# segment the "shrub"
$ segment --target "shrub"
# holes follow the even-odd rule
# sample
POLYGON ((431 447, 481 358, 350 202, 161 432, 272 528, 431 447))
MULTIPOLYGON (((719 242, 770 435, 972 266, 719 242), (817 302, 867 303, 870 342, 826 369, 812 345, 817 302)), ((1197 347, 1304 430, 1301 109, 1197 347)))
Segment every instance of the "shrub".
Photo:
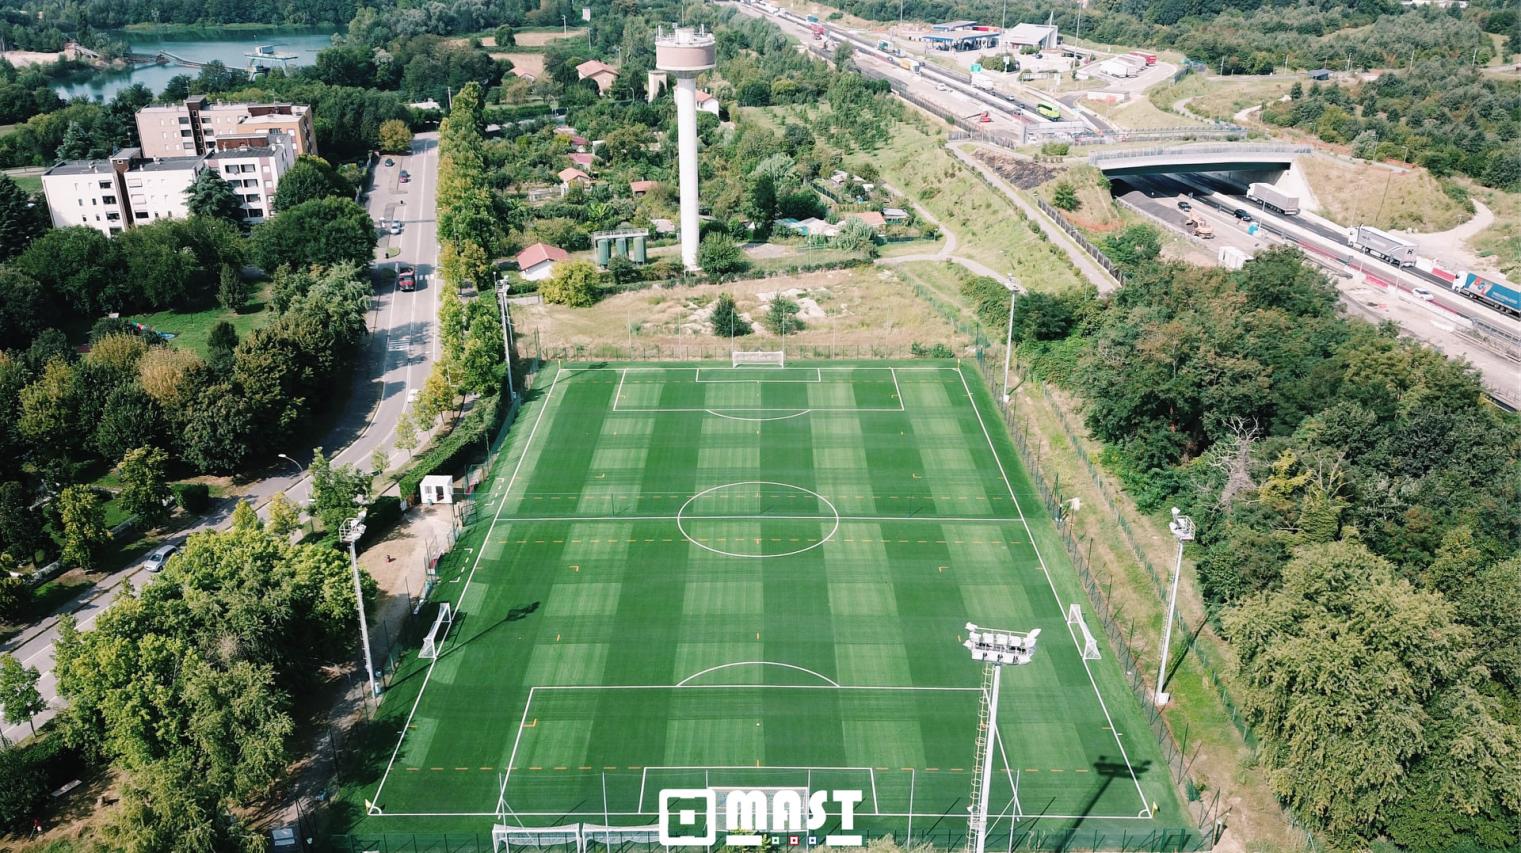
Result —
POLYGON ((1041 145, 1041 154, 1048 156, 1066 156, 1070 150, 1070 144, 1063 142, 1048 142, 1041 145))
POLYGON ((804 328, 804 322, 796 316, 800 309, 797 302, 777 294, 772 300, 763 322, 767 329, 777 335, 782 335, 796 333, 804 328))
POLYGON ((953 350, 947 345, 943 343, 937 343, 930 345, 913 342, 910 346, 910 352, 914 357, 944 359, 952 358, 954 354, 953 350))
POLYGON ((204 511, 209 505, 210 494, 208 485, 204 483, 176 483, 171 486, 174 493, 175 500, 179 507, 188 513, 198 513, 204 511))
POLYGON ((551 277, 540 284, 540 291, 545 301, 575 307, 589 307, 597 302, 599 273, 590 261, 578 260, 560 263, 551 277))

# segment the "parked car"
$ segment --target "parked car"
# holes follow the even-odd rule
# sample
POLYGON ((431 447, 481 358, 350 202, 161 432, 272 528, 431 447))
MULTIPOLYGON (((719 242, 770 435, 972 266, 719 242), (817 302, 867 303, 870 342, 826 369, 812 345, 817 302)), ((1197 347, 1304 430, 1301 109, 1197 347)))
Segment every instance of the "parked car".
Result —
POLYGON ((391 167, 395 165, 394 159, 388 157, 384 161, 384 165, 387 167, 391 167))
POLYGON ((402 267, 398 272, 398 287, 401 292, 413 292, 416 288, 416 276, 414 268, 409 267, 402 267))
POLYGON ((377 227, 383 232, 388 231, 390 227, 390 223, 388 219, 382 217, 377 220, 377 227))
POLYGON ((1176 204, 1177 208, 1182 211, 1191 211, 1192 207, 1190 202, 1183 199, 1179 199, 1176 204))
POLYGON ((1244 209, 1238 208, 1233 211, 1234 216, 1241 222, 1249 222, 1253 221, 1252 215, 1244 209))
POLYGON ((396 220, 391 223, 390 232, 393 235, 400 235, 404 229, 400 220, 396 220))
POLYGON ((405 184, 410 182, 410 176, 403 172, 399 178, 399 183, 405 184))
POLYGON ((1425 301, 1430 301, 1434 300, 1434 294, 1429 290, 1423 287, 1417 287, 1412 290, 1412 294, 1418 299, 1425 301))
POLYGON ((147 571, 155 573, 161 571, 169 559, 178 552, 179 546, 171 544, 159 547, 147 556, 142 565, 147 571))

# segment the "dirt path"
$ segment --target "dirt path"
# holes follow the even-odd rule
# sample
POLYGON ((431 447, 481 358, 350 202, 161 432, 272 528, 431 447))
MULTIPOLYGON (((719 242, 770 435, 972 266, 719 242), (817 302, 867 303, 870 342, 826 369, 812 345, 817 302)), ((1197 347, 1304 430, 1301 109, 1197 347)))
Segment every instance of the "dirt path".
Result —
POLYGON ((1483 258, 1470 248, 1469 241, 1495 223, 1495 214, 1475 197, 1472 201, 1475 212, 1470 219, 1454 227, 1441 232, 1413 233, 1408 235, 1417 245, 1422 255, 1458 263, 1460 267, 1499 273, 1493 258, 1483 258))
POLYGON ((901 197, 908 199, 917 215, 937 228, 946 240, 935 253, 919 253, 882 259, 877 262, 885 266, 917 261, 951 261, 960 265, 977 275, 990 277, 1004 284, 1019 287, 1010 277, 994 270, 981 262, 954 254, 958 244, 958 239, 955 233, 942 224, 933 214, 916 201, 911 200, 907 194, 884 182, 884 186, 901 197))

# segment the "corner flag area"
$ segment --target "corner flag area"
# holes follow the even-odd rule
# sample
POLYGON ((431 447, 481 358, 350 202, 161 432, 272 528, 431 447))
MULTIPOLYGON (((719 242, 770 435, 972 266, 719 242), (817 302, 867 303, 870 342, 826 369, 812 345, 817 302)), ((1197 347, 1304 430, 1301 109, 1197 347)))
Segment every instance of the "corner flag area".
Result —
POLYGON ((490 833, 492 825, 648 827, 656 822, 661 789, 851 789, 863 792, 855 831, 951 848, 965 845, 984 672, 963 647, 966 622, 1042 633, 1033 662, 1003 672, 988 787, 989 847, 1021 846, 1046 835, 1150 849, 1191 849, 1196 840, 1147 725, 1103 637, 1096 641, 1071 607, 1089 605, 1018 462, 987 391, 953 362, 547 366, 538 376, 456 547, 441 564, 432 602, 450 605, 449 623, 423 658, 411 650, 380 707, 371 762, 343 794, 361 812, 351 829, 356 844, 375 850, 403 834, 490 833))

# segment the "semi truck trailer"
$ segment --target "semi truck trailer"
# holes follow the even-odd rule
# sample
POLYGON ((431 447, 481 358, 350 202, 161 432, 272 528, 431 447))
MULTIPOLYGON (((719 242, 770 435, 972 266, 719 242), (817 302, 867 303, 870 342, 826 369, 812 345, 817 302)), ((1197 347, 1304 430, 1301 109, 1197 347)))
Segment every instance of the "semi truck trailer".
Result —
POLYGON ((1264 183, 1251 183, 1246 194, 1247 199, 1263 204, 1269 208, 1285 215, 1297 215, 1300 211, 1299 201, 1297 197, 1281 191, 1272 185, 1264 183))
POLYGON ((1349 230, 1348 237, 1350 245, 1355 249, 1374 256, 1401 267, 1414 266, 1416 259, 1416 248, 1415 244, 1371 226, 1358 226, 1349 230))
POLYGON ((1462 272, 1453 284, 1453 289, 1465 297, 1512 316, 1521 317, 1521 287, 1489 279, 1472 272, 1462 272))

